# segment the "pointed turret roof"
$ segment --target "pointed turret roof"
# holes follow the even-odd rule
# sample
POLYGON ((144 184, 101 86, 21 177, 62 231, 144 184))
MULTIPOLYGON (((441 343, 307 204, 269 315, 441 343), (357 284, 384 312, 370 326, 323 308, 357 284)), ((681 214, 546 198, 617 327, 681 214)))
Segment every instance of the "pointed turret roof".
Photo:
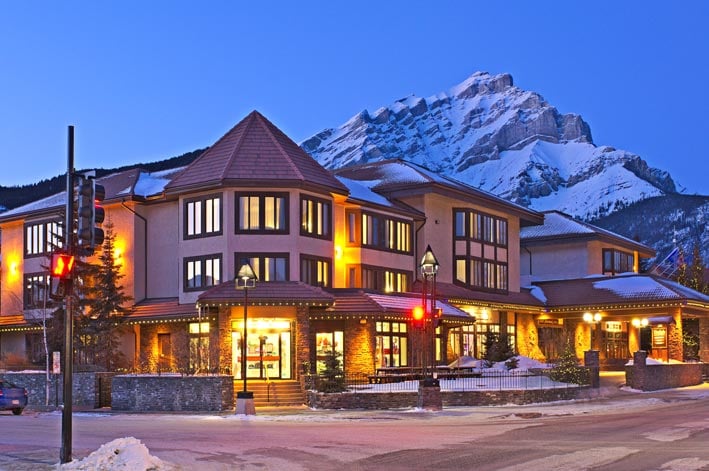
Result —
POLYGON ((241 121, 171 181, 165 188, 167 194, 217 187, 227 185, 249 186, 312 187, 343 194, 348 194, 347 188, 279 129, 257 111, 253 111, 241 121))

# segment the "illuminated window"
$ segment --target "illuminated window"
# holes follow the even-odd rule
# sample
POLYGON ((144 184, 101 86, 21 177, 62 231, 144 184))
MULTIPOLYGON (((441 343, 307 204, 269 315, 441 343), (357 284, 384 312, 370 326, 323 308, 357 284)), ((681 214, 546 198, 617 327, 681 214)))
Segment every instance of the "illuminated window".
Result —
POLYGON ((221 254, 187 258, 184 260, 184 287, 185 291, 190 291, 203 290, 209 287, 217 285, 221 282, 221 254))
POLYGON ((610 274, 630 272, 634 271, 634 254, 612 249, 603 249, 603 273, 612 273, 610 274))
POLYGON ((506 247, 508 242, 508 225, 507 220, 499 218, 472 210, 468 209, 454 209, 454 233, 456 239, 465 239, 479 241, 500 246, 506 247))
POLYGON ((456 269, 455 278, 456 283, 467 287, 491 291, 507 292, 508 288, 508 268, 507 263, 473 257, 456 257, 455 264, 456 269))
MULTIPOLYGON (((363 213, 361 216, 361 246, 390 251, 404 253, 411 253, 411 223, 402 220, 386 217, 382 215, 370 213, 363 213)), ((352 228, 353 221, 348 217, 348 233, 352 233, 352 228)), ((353 238, 350 234, 350 242, 353 238)))
POLYGON ((285 281, 289 280, 289 253, 237 253, 235 256, 235 270, 237 271, 244 263, 249 263, 254 271, 259 281, 285 281))
POLYGON ((60 222, 52 221, 28 224, 25 225, 25 238, 24 242, 25 250, 25 257, 37 256, 47 254, 52 252, 57 248, 61 248, 63 244, 63 226, 60 222))
POLYGON ((184 235, 185 239, 218 235, 222 234, 222 226, 221 195, 211 195, 206 197, 194 198, 185 200, 184 209, 184 235))
POLYGON ((301 235, 314 237, 331 240, 331 221, 332 213, 330 201, 323 200, 303 195, 301 197, 301 235))
POLYGON ((382 267, 368 266, 363 266, 361 271, 362 275, 361 286, 364 289, 369 289, 387 292, 407 292, 410 288, 411 272, 401 271, 382 267))
POLYGON ((237 220, 236 233, 288 233, 288 195, 284 193, 265 194, 237 193, 236 198, 236 208, 237 220))
POLYGON ((314 286, 330 287, 331 271, 331 260, 324 258, 308 256, 301 256, 301 281, 314 286))

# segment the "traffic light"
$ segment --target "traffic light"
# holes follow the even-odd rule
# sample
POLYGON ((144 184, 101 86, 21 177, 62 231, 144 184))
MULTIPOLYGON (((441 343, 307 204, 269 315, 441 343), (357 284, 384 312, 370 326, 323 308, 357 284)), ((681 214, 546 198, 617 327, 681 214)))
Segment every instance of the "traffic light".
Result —
POLYGON ((51 276, 62 279, 67 279, 71 278, 75 260, 73 255, 62 253, 52 253, 51 270, 51 276))
POLYGON ((104 232, 98 225, 104 221, 105 214, 104 209, 100 205, 105 196, 105 190, 103 186, 96 183, 95 178, 80 178, 78 190, 78 206, 77 213, 78 217, 77 232, 77 240, 79 248, 88 249, 92 250, 103 243, 104 237, 104 232))
POLYGON ((440 323, 442 315, 442 308, 435 308, 433 311, 433 316, 432 314, 433 320, 433 328, 437 328, 440 323))
POLYGON ((425 320, 425 312, 423 306, 418 305, 413 308, 412 313, 412 326, 415 328, 423 329, 425 320))

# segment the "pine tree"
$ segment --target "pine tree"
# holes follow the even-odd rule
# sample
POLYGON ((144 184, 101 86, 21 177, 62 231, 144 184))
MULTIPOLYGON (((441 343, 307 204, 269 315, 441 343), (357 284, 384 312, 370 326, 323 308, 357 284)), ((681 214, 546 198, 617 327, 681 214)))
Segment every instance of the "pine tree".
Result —
POLYGON ((132 299, 126 295, 120 281, 125 276, 120 273, 121 264, 116 262, 115 251, 115 236, 113 223, 109 220, 105 226, 105 238, 98 257, 99 264, 95 265, 91 274, 86 296, 88 311, 88 316, 83 316, 81 330, 91 344, 85 346, 94 351, 94 363, 112 372, 121 362, 120 354, 118 348, 118 336, 123 315, 130 311, 124 305, 132 299))
POLYGON ((578 365, 578 360, 574 351, 570 343, 567 343, 566 347, 555 366, 551 369, 550 378, 554 381, 577 384, 589 384, 590 376, 588 370, 578 365))
MULTIPOLYGON (((484 348, 485 350, 484 357, 486 367, 492 367, 497 362, 506 362, 515 356, 514 350, 506 334, 499 334, 490 332, 486 336, 484 342, 484 348)), ((516 362, 513 362, 512 368, 516 367, 516 362)))
POLYGON ((709 288, 704 280, 704 275, 706 268, 702 260, 700 248, 698 243, 695 243, 693 247, 691 264, 688 269, 689 281, 689 287, 699 292, 705 293, 709 293, 709 288))
POLYGON ((326 393, 331 393, 342 392, 347 389, 343 371, 340 359, 340 353, 334 351, 325 359, 325 368, 321 374, 320 391, 326 393))

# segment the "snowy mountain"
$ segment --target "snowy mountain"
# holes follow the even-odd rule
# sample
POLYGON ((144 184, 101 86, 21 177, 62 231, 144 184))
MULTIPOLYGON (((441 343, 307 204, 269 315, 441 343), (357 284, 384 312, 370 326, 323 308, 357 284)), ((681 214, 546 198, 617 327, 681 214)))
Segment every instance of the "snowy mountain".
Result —
POLYGON ((327 168, 338 168, 370 161, 398 158, 414 162, 517 203, 539 210, 556 209, 584 219, 600 217, 647 198, 676 193, 675 183, 667 172, 651 168, 636 154, 606 146, 597 147, 593 142, 589 125, 578 115, 560 113, 537 93, 515 87, 510 74, 493 75, 478 72, 446 92, 427 98, 410 96, 372 113, 363 111, 338 128, 327 129, 304 141, 301 146, 327 168))

